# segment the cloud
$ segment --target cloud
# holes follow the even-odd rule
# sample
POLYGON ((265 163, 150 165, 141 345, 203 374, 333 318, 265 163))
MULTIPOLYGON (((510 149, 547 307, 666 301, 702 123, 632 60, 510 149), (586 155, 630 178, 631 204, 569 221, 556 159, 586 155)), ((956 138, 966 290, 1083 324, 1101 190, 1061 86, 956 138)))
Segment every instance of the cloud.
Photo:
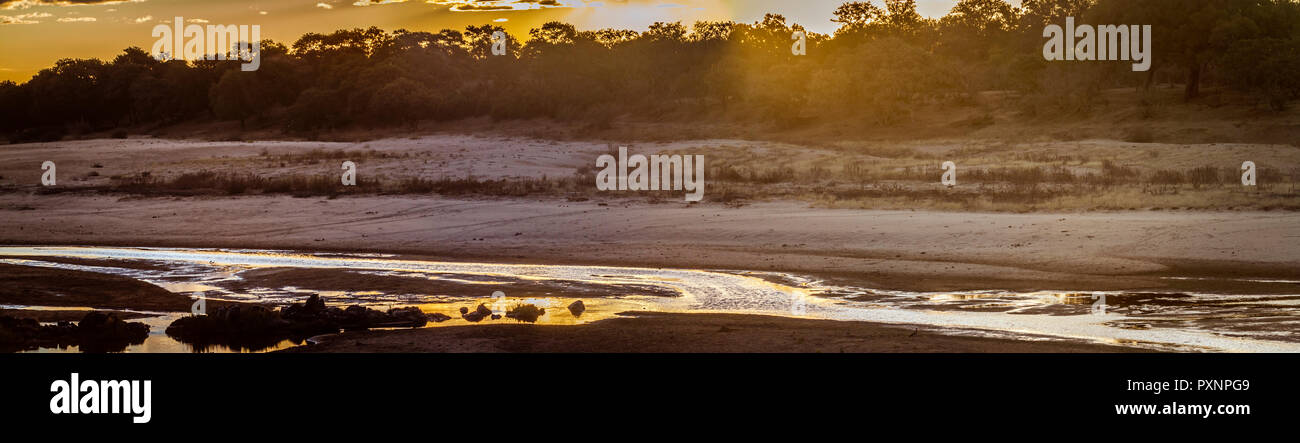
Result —
POLYGON ((333 6, 327 3, 322 2, 318 2, 315 6, 319 8, 327 9, 333 9, 333 6))
POLYGON ((145 23, 153 20, 153 16, 151 15, 146 15, 148 16, 139 17, 135 19, 134 18, 134 23, 145 23))
POLYGON ((187 22, 190 23, 200 24, 209 23, 209 20, 199 18, 196 18, 192 19, 188 19, 187 22))
POLYGON ((40 22, 32 19, 51 17, 51 14, 47 13, 30 13, 28 14, 24 14, 13 16, 6 16, 0 15, 0 25, 17 24, 36 24, 40 22))
POLYGON ((93 17, 62 17, 56 20, 61 23, 78 22, 94 22, 98 20, 93 17))
POLYGON ((25 9, 36 6, 50 5, 59 6, 77 6, 100 5, 109 5, 127 3, 139 3, 147 0, 0 0, 0 9, 5 10, 25 9))

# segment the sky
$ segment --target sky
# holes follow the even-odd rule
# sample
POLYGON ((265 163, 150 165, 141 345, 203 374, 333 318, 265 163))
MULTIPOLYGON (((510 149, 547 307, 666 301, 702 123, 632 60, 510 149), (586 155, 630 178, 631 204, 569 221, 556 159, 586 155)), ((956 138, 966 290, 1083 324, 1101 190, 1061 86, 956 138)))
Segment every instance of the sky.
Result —
MULTIPOLYGON (((388 30, 432 31, 491 23, 505 27, 511 34, 526 35, 527 30, 553 20, 571 23, 582 29, 617 28, 643 30, 656 21, 730 20, 740 22, 756 22, 767 12, 783 14, 789 23, 799 23, 816 32, 831 33, 837 26, 830 21, 832 11, 847 0, 251 0, 0 0, 0 80, 24 81, 61 58, 111 58, 129 46, 138 46, 148 51, 157 39, 150 34, 155 24, 171 24, 177 15, 194 24, 260 25, 262 37, 289 44, 308 32, 328 33, 340 29, 376 26, 388 30)), ((921 15, 936 17, 946 14, 957 0, 917 0, 921 15)))

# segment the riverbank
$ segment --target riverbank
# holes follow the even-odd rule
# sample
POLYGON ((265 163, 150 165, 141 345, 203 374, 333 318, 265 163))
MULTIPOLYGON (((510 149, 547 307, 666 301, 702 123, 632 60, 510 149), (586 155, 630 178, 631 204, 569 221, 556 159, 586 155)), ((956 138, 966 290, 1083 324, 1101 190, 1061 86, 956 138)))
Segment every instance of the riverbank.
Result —
MULTIPOLYGON (((871 323, 856 321, 815 320, 763 315, 624 312, 613 317, 584 324, 532 324, 497 322, 457 326, 344 332, 318 336, 315 343, 284 350, 288 352, 561 352, 808 352, 815 353, 848 352, 1151 352, 1143 349, 1021 334, 1015 339, 980 336, 954 334, 954 330, 921 325, 871 323)), ((0 281, 11 287, 22 284, 30 278, 41 277, 43 296, 18 298, 13 292, 0 293, 0 303, 22 302, 34 306, 61 304, 96 306, 121 305, 120 291, 137 293, 129 307, 177 308, 185 297, 134 279, 90 272, 0 264, 0 281), (171 304, 157 302, 154 292, 166 293, 171 304), (85 282, 92 281, 100 290, 88 289, 85 282)), ((42 322, 73 321, 91 310, 46 308, 34 309, 4 309, 1 313, 18 318, 31 318, 42 322)), ((127 312, 123 318, 148 317, 127 312)), ((90 258, 64 261, 101 262, 90 258)), ((36 287, 25 285, 28 293, 36 287)), ((189 349, 176 345, 173 350, 189 349)), ((121 263, 140 265, 139 261, 121 263)), ((221 301, 213 305, 229 306, 221 301)), ((271 345, 283 340, 270 340, 271 345)))
POLYGON ((1256 293, 1294 293, 1296 284, 1248 282, 1239 279, 1300 280, 1300 248, 1278 247, 1300 237, 1300 213, 1284 212, 1144 211, 1028 214, 822 209, 786 202, 758 203, 737 208, 716 204, 651 203, 627 201, 583 201, 384 196, 305 198, 278 196, 139 198, 68 194, 46 195, 0 194, 0 244, 241 248, 390 253, 421 259, 550 264, 588 264, 698 269, 729 269, 790 272, 848 279, 873 288, 920 291, 945 291, 995 288, 1022 291, 1053 289, 1090 290, 1182 289, 1190 285, 1256 293))
MULTIPOLYGON (((189 297, 171 292, 149 283, 126 277, 102 273, 42 267, 24 266, 0 263, 0 305, 87 308, 117 310, 170 311, 188 311, 193 301, 189 297)), ((30 315, 20 316, 26 318, 38 318, 43 321, 67 320, 67 315, 79 318, 86 313, 75 311, 62 316, 53 312, 47 312, 37 317, 30 315)))
MULTIPOLYGON (((822 146, 737 140, 690 140, 636 145, 637 153, 702 153, 718 163, 701 204, 685 204, 679 196, 600 193, 580 180, 585 167, 615 144, 513 137, 436 135, 365 142, 207 142, 155 139, 97 140, 9 146, 0 156, 0 244, 284 250, 308 253, 381 254, 387 259, 472 263, 490 268, 503 264, 637 267, 652 275, 701 270, 727 271, 790 287, 756 312, 782 314, 802 283, 852 288, 833 295, 845 302, 867 304, 906 301, 908 311, 888 311, 892 323, 917 323, 916 312, 1014 312, 946 323, 926 316, 927 323, 1024 332, 1025 311, 1051 319, 1033 326, 1069 337, 1112 337, 1114 327, 1130 338, 1163 325, 1188 331, 1291 335, 1272 319, 1286 318, 1300 279, 1300 249, 1284 247, 1300 237, 1300 212, 1276 209, 1294 207, 1295 186, 1276 170, 1297 156, 1292 146, 1264 145, 1125 143, 1101 140, 855 142, 822 146), (1007 200, 997 211, 941 204, 954 195, 938 188, 925 166, 950 156, 963 165, 961 193, 1007 200), (1075 318, 1090 291, 1116 291, 1109 303, 1133 317, 1097 325, 1075 318), (1239 165, 1242 157, 1271 167, 1257 193, 1225 184, 1220 169, 1239 165), (1059 186, 1086 187, 1094 178, 1109 183, 1065 206, 1021 201, 1007 187, 1058 196, 1059 186), (1153 185, 1149 178, 1215 171, 1218 182, 1153 185), (361 164, 358 187, 341 188, 338 165, 345 159, 361 164), (58 162, 59 186, 38 186, 41 159, 58 162), (1040 183, 1012 172, 1059 171, 1061 183, 1040 183), (764 175, 773 160, 795 166, 795 175, 764 175), (1015 292, 990 297, 972 292, 1015 292), (1204 199, 1206 191, 1226 200, 1204 199)), ((46 257, 67 266, 127 266, 153 276, 152 283, 177 292, 223 291, 257 300, 321 292, 340 304, 392 295, 425 297, 420 308, 440 312, 449 305, 436 297, 483 298, 496 289, 518 298, 556 298, 546 280, 510 280, 514 270, 501 271, 507 281, 485 291, 480 277, 432 279, 383 263, 378 274, 354 269, 287 266, 250 270, 235 262, 181 275, 160 275, 177 265, 157 261, 46 257), (187 286, 202 272, 207 285, 187 286)), ((563 296, 598 300, 584 321, 607 324, 604 316, 628 310, 688 310, 602 304, 634 293, 602 288, 613 271, 565 284, 563 296)), ((1259 349, 1196 334, 1169 338, 1189 349, 1259 349)), ((643 335, 679 324, 658 318, 643 326, 612 317, 618 334, 643 335)), ((142 306, 24 299, 18 305, 148 309, 142 306)), ((10 290, 69 284, 49 274, 33 283, 9 281, 10 290)), ((171 305, 148 310, 186 312, 190 300, 181 295, 171 305)), ((773 337, 766 343, 775 351, 790 345, 773 337)), ((51 288, 41 293, 47 300, 64 297, 51 288)), ((771 289, 745 286, 745 296, 771 289)), ((556 338, 555 349, 577 343, 556 338)), ((709 310, 733 312, 728 306, 709 306, 709 310)), ((848 315, 841 320, 875 320, 848 315)))
POLYGON ((1004 353, 1151 352, 1134 348, 1054 340, 1048 341, 945 335, 930 329, 904 325, 884 325, 862 322, 800 319, 757 315, 711 314, 677 314, 637 312, 628 317, 613 318, 577 326, 557 326, 514 324, 499 324, 386 331, 370 331, 318 337, 317 343, 276 351, 290 353, 440 352, 587 353, 909 353, 995 352, 1004 353))

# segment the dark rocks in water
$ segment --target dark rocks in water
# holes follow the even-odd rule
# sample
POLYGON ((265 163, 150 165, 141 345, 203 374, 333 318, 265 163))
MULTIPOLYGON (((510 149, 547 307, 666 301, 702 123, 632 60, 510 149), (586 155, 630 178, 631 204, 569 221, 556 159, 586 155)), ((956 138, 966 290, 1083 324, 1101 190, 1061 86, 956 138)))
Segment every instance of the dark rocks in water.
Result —
POLYGON ((323 300, 318 294, 312 294, 305 302, 302 308, 308 312, 320 312, 326 309, 326 306, 323 300))
POLYGON ((43 325, 33 319, 2 316, 0 320, 0 350, 7 352, 36 349, 40 347, 54 347, 63 348, 77 345, 80 337, 75 324, 65 321, 61 321, 53 325, 43 325))
POLYGON ((322 333, 337 332, 337 328, 330 329, 328 324, 300 320, 292 321, 285 319, 282 312, 274 311, 265 307, 256 305, 232 305, 210 309, 208 314, 181 318, 170 324, 166 330, 166 334, 180 341, 203 348, 213 345, 221 345, 242 350, 260 350, 268 348, 287 338, 303 338, 322 333))
POLYGON ((303 305, 292 305, 281 308, 282 317, 287 319, 302 318, 313 318, 319 316, 327 310, 323 300, 316 294, 312 294, 303 305))
POLYGON ((503 317, 502 316, 498 314, 492 314, 490 318, 493 320, 498 320, 503 317))
POLYGON ((372 310, 359 305, 352 305, 343 310, 343 317, 340 322, 339 326, 346 330, 363 330, 372 326, 370 325, 383 321, 383 313, 372 310))
POLYGON ((463 307, 461 308, 462 318, 470 322, 479 322, 492 315, 492 311, 483 304, 479 304, 473 312, 463 307))
POLYGON ((389 310, 386 314, 388 318, 387 323, 382 327, 421 327, 427 324, 429 317, 417 307, 406 307, 404 308, 394 308, 389 310))
POLYGON ((579 317, 585 310, 585 305, 582 300, 577 300, 567 306, 570 313, 575 317, 579 317))
POLYGON ((35 349, 42 347, 60 347, 77 346, 84 352, 120 352, 130 345, 143 343, 149 332, 149 326, 142 323, 123 321, 114 314, 93 311, 86 314, 78 324, 67 322, 60 322, 54 325, 41 325, 37 320, 0 316, 0 352, 12 352, 35 349))
POLYGON ((80 336, 80 346, 83 352, 112 352, 121 351, 131 344, 142 344, 148 335, 150 327, 143 323, 123 321, 112 313, 89 312, 84 316, 77 326, 77 332, 80 336))
POLYGON ((540 316, 545 314, 545 310, 534 305, 529 304, 518 306, 506 312, 506 317, 513 318, 517 320, 531 323, 536 321, 540 316))
POLYGON ((345 309, 326 306, 319 296, 313 295, 304 303, 282 307, 278 311, 255 305, 232 305, 211 310, 209 314, 182 318, 172 323, 166 331, 168 335, 190 344, 203 345, 217 344, 242 349, 257 350, 266 349, 286 339, 298 341, 320 334, 336 333, 341 330, 361 330, 386 327, 421 327, 428 323, 429 317, 416 307, 394 308, 384 312, 357 305, 350 306, 345 309))
POLYGON ((428 316, 417 307, 393 308, 386 312, 382 312, 359 305, 354 305, 342 310, 341 317, 328 309, 324 312, 329 319, 337 321, 339 327, 346 330, 360 330, 372 328, 423 327, 428 321, 428 316))
POLYGON ((440 323, 451 319, 452 317, 445 314, 439 313, 431 313, 427 315, 429 321, 440 323))

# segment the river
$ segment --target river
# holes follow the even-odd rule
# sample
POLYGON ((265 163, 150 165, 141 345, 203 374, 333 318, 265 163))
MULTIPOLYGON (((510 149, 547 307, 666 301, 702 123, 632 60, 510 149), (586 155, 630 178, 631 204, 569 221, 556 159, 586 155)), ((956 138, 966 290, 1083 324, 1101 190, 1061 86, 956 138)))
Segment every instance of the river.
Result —
MULTIPOLYGON (((744 313, 917 325, 956 334, 1018 338, 1028 340, 1070 340, 1139 346, 1157 350, 1230 352, 1299 352, 1300 294, 1237 294, 1179 291, 1118 291, 1096 292, 1072 290, 1017 292, 996 289, 952 292, 913 292, 876 289, 800 275, 770 272, 594 266, 486 263, 416 260, 381 254, 304 253, 291 251, 165 248, 0 246, 0 262, 116 274, 143 280, 186 295, 211 299, 287 303, 318 292, 330 303, 420 307, 427 312, 442 312, 456 318, 433 326, 466 324, 455 311, 463 305, 484 302, 497 311, 514 304, 531 303, 547 309, 539 324, 578 324, 608 318, 623 311, 704 312, 744 313), (292 286, 246 288, 243 273, 260 269, 315 269, 378 277, 421 278, 466 288, 453 294, 442 291, 309 290, 292 286), (594 298, 589 290, 581 297, 589 310, 578 317, 562 308, 572 300, 565 288, 606 288, 594 298), (494 288, 522 282, 556 288, 553 293, 506 294, 494 288), (93 264, 81 264, 67 259, 91 259, 93 264), (1105 313, 1099 309, 1104 295, 1105 313)), ((154 330, 145 344, 128 348, 126 352, 183 352, 200 351, 165 337, 161 330, 181 313, 144 319, 154 330)), ((201 351, 221 352, 231 349, 212 348, 201 351)), ((294 345, 285 341, 271 349, 294 345)))

